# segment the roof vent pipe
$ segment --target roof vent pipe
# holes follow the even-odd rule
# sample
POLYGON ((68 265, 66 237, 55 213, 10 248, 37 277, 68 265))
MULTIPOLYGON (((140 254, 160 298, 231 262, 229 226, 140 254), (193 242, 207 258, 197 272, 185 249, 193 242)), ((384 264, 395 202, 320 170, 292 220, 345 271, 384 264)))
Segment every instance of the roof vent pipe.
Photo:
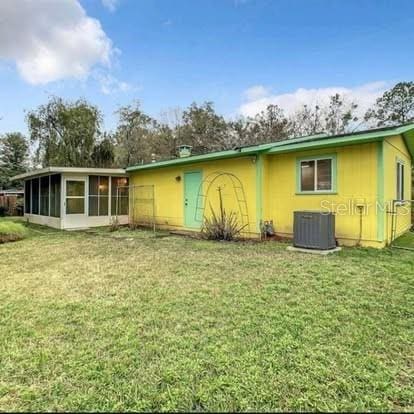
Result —
POLYGON ((178 146, 178 154, 179 158, 183 158, 191 156, 192 146, 188 145, 182 145, 178 146))

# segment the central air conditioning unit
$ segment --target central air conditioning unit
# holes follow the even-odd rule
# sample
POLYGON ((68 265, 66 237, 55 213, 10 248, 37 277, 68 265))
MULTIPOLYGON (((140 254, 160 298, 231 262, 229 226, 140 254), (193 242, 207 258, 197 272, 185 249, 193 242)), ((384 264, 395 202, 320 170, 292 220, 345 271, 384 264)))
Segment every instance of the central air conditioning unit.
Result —
POLYGON ((336 248, 335 231, 335 217, 333 213, 329 213, 316 211, 294 211, 294 236, 293 243, 295 247, 311 249, 327 250, 336 248))

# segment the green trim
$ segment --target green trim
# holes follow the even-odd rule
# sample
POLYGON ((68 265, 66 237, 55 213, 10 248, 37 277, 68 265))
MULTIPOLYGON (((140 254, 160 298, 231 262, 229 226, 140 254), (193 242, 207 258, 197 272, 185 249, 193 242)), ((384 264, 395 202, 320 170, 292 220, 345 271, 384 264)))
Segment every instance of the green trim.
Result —
POLYGON ((330 154, 320 154, 312 156, 300 157, 296 157, 296 195, 330 195, 337 194, 337 153, 330 154), (325 190, 317 191, 301 191, 301 162, 305 161, 316 160, 322 160, 325 159, 332 159, 332 189, 329 191, 325 190))
POLYGON ((377 145, 377 204, 376 208, 377 214, 377 241, 384 242, 385 226, 385 211, 383 210, 385 207, 385 188, 384 158, 384 142, 380 141, 377 145))
POLYGON ((236 158, 242 157, 250 155, 254 155, 258 152, 256 149, 249 151, 240 151, 232 150, 200 155, 157 162, 155 163, 143 164, 145 165, 132 166, 126 169, 127 172, 154 169, 177 166, 193 164, 221 159, 225 159, 236 158))
POLYGON ((269 154, 275 154, 305 150, 306 150, 337 147, 347 145, 354 145, 364 143, 375 142, 384 138, 380 136, 374 136, 372 137, 367 137, 363 138, 357 137, 350 137, 347 139, 340 138, 335 138, 316 141, 308 143, 309 142, 282 146, 273 148, 268 151, 269 154))
POLYGON ((322 148, 327 148, 332 146, 358 144, 368 142, 374 142, 392 136, 403 134, 414 139, 414 124, 403 126, 368 131, 364 131, 348 134, 334 136, 330 136, 320 137, 322 136, 289 139, 275 143, 268 153, 279 153, 303 149, 322 148))
POLYGON ((256 228, 259 232, 261 231, 260 227, 260 223, 263 218, 263 183, 264 167, 264 163, 263 154, 258 154, 256 158, 256 216, 256 228))
POLYGON ((305 137, 294 138, 271 143, 244 147, 236 149, 217 152, 163 161, 141 165, 131 166, 126 169, 127 172, 160 168, 178 165, 182 165, 227 158, 233 158, 262 153, 267 153, 271 154, 313 149, 328 148, 340 145, 348 145, 379 141, 387 137, 398 135, 403 135, 412 156, 414 155, 414 124, 395 127, 335 136, 328 136, 321 134, 305 137))

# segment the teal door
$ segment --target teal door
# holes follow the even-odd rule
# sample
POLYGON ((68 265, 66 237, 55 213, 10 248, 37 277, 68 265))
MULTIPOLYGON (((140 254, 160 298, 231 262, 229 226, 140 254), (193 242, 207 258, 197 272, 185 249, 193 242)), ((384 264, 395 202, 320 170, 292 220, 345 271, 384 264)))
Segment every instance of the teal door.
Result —
POLYGON ((197 220, 197 198, 202 176, 201 172, 185 172, 184 175, 184 221, 185 227, 194 228, 200 228, 202 222, 199 220, 197 220))

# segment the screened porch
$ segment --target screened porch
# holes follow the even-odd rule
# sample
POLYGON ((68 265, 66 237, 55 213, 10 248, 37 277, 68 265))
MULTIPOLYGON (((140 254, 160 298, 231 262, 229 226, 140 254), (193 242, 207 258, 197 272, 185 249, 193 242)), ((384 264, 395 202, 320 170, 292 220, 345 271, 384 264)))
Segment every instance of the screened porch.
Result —
POLYGON ((35 171, 17 176, 25 180, 25 204, 24 208, 25 216, 30 222, 63 229, 92 227, 109 225, 115 221, 122 225, 128 223, 129 201, 128 178, 123 170, 115 169, 60 168, 51 167, 46 169, 35 171))

